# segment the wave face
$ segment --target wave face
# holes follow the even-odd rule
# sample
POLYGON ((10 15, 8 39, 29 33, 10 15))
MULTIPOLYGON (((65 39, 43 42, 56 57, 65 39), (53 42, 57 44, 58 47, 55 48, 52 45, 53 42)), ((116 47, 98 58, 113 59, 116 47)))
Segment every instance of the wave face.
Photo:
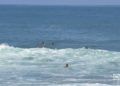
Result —
MULTIPOLYGON (((26 85, 25 86, 30 84, 35 86, 44 85, 54 85, 54 83, 56 83, 55 86, 61 84, 69 86, 67 83, 85 83, 87 83, 83 85, 86 86, 92 86, 87 84, 88 83, 94 83, 107 84, 113 85, 120 84, 114 80, 113 79, 113 74, 119 74, 120 72, 120 52, 116 52, 104 50, 92 49, 78 48, 80 49, 65 48, 67 49, 59 49, 39 48, 20 48, 7 45, 3 44, 1 44, 0 47, 0 82, 4 82, 1 84, 6 85, 9 83, 16 84, 13 82, 17 82, 15 83, 19 84, 21 83, 22 86, 26 85), (65 68, 65 64, 69 64, 69 68, 65 68)), ((75 86, 84 86, 81 84, 75 85, 75 86)), ((98 86, 100 85, 98 84, 94 84, 96 85, 92 85, 93 86, 98 86)), ((100 86, 103 86, 105 86, 104 85, 101 85, 100 86)), ((110 86, 109 85, 105 85, 106 86, 110 86)))

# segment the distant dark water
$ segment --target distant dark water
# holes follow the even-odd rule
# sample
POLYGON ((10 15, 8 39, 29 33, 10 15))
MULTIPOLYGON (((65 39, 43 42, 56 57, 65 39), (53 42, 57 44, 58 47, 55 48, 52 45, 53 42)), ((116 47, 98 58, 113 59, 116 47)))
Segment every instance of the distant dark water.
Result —
POLYGON ((80 48, 84 46, 88 46, 92 48, 98 48, 111 50, 120 51, 120 11, 120 7, 92 7, 79 6, 74 7, 64 6, 7 6, 1 5, 0 8, 0 43, 7 43, 10 45, 20 47, 27 47, 25 48, 32 47, 38 47, 39 44, 43 41, 45 41, 46 45, 46 47, 51 47, 51 42, 53 42, 56 44, 51 48, 80 48))

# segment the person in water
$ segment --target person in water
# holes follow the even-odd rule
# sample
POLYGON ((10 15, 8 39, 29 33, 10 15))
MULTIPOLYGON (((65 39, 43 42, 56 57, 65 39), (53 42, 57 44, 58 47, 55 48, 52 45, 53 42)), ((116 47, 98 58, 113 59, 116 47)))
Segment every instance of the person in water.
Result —
POLYGON ((42 40, 41 47, 45 47, 45 42, 43 41, 42 40))
POLYGON ((85 46, 85 49, 88 49, 88 46, 85 46))
POLYGON ((68 68, 69 66, 69 64, 65 64, 65 68, 68 68))
POLYGON ((54 46, 54 42, 52 42, 51 45, 54 46))

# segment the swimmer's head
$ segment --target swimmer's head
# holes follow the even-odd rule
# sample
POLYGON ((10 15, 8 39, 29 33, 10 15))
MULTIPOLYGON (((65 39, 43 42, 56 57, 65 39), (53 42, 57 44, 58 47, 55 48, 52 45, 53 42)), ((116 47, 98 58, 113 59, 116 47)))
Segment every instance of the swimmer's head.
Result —
POLYGON ((69 66, 69 64, 65 64, 65 68, 68 68, 69 66))

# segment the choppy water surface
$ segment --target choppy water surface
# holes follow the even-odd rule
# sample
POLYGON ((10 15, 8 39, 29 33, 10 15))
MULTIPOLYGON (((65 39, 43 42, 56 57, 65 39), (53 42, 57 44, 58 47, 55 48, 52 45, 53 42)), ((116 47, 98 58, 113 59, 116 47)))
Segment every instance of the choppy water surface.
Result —
POLYGON ((106 7, 108 6, 99 7, 79 6, 75 7, 63 6, 15 6, 1 5, 0 8, 0 86, 113 86, 120 85, 120 43, 120 36, 119 38, 120 30, 120 6, 112 6, 106 7), (65 68, 65 64, 69 64, 69 68, 65 68), (84 48, 88 46, 88 49, 84 48))
POLYGON ((75 86, 100 86, 103 84, 111 84, 109 85, 102 85, 105 86, 113 86, 118 84, 119 86, 119 83, 116 78, 114 80, 113 74, 118 74, 120 70, 119 65, 120 67, 120 53, 111 51, 94 49, 87 49, 83 48, 75 49, 69 48, 63 49, 59 49, 39 48, 19 48, 6 45, 2 44, 1 46, 0 44, 0 82, 2 86, 6 86, 4 85, 11 86, 18 86, 16 85, 25 86, 40 86, 38 85, 54 86, 58 85, 59 86, 63 85, 64 86, 75 86), (69 63, 69 67, 65 69, 65 63, 69 63))

